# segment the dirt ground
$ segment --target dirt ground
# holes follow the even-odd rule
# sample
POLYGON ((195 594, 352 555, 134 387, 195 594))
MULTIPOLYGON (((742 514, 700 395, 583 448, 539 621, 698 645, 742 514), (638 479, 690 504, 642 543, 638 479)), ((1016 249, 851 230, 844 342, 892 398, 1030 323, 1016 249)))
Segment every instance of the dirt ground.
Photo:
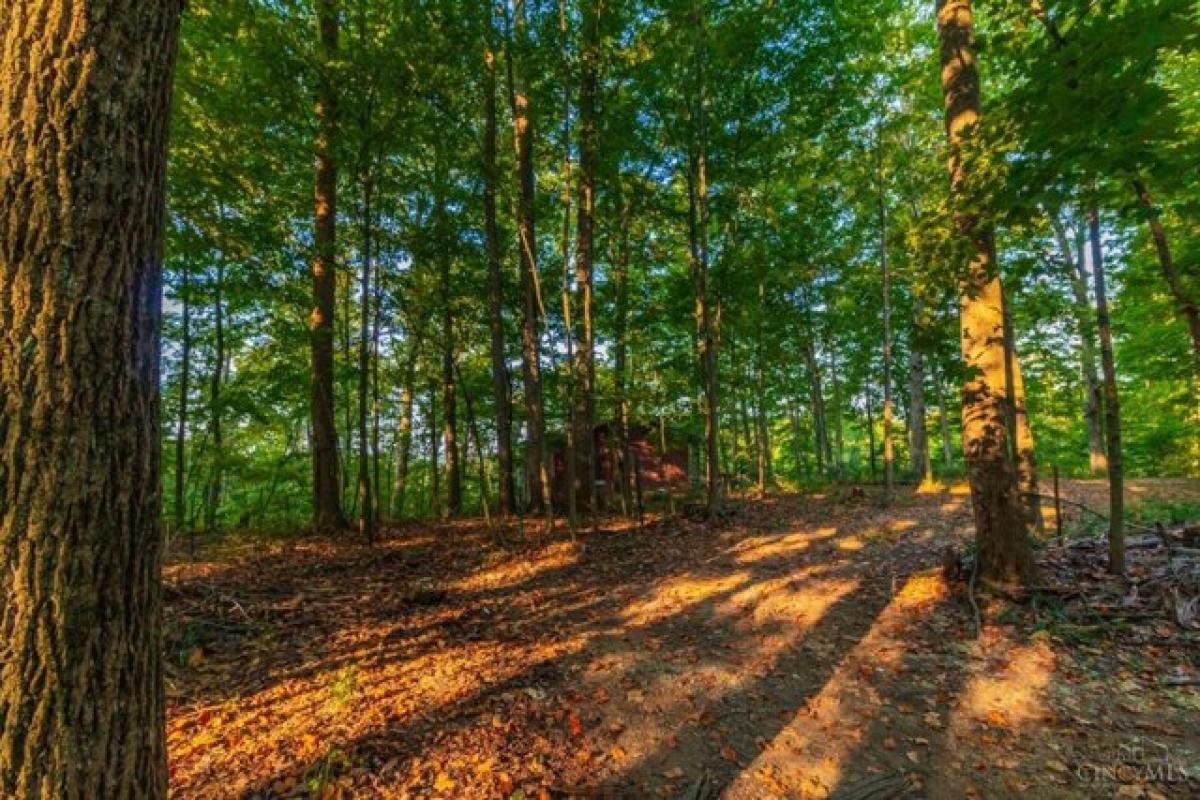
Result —
MULTIPOLYGON (((978 639, 964 583, 946 584, 940 567, 945 544, 970 539, 970 510, 963 492, 902 493, 890 509, 881 509, 874 489, 738 501, 729 520, 713 527, 679 518, 649 523, 643 530, 612 521, 574 541, 510 531, 503 547, 477 522, 394 530, 376 547, 316 540, 215 549, 167 567, 168 725, 171 794, 176 798, 360 797, 411 798, 707 797, 1152 798, 1200 797, 1200 635, 1152 615, 1128 618, 1118 626, 1074 625, 1054 602, 986 601, 978 639)), ((1133 482, 1130 497, 1200 498, 1200 482, 1133 482)), ((1070 482, 1066 495, 1101 507, 1103 484, 1070 482)))

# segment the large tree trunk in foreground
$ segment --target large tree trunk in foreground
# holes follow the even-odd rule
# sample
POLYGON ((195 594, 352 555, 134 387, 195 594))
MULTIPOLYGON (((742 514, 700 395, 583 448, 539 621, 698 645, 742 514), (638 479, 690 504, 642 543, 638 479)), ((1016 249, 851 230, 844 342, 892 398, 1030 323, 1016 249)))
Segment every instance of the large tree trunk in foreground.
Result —
POLYGON ((158 798, 166 795, 161 636, 159 348, 164 172, 170 91, 182 0, 67 3, 62 0, 25 0, 0 4, 0 310, 0 640, 0 796, 7 798, 158 798))
POLYGON ((1123 467, 1120 417, 1112 333, 1107 299, 1099 214, 1097 207, 1093 205, 1088 211, 1089 234, 1091 241, 1092 265, 1103 375, 1105 416, 1108 451, 1108 476, 1110 500, 1109 541, 1109 572, 1120 575, 1125 572, 1124 529, 1123 467))
POLYGON ((314 524, 319 530, 345 529, 346 522, 341 509, 337 433, 334 417, 333 327, 336 284, 336 201, 338 168, 335 155, 338 122, 336 82, 330 65, 338 56, 339 29, 337 0, 317 0, 321 62, 315 110, 317 129, 315 141, 316 167, 314 202, 314 255, 311 269, 313 280, 314 305, 310 320, 312 371, 311 396, 313 489, 314 524))
POLYGON ((491 46, 491 19, 489 13, 485 23, 488 34, 484 57, 484 95, 485 117, 483 150, 484 224, 488 271, 490 347, 499 475, 498 512, 502 517, 515 512, 511 424, 512 416, 504 332, 503 311, 504 296, 500 238, 496 198, 499 181, 497 160, 498 122, 496 96, 497 86, 495 56, 491 46))
POLYGON ((959 208, 955 220, 964 239, 972 243, 974 252, 961 284, 960 303, 962 354, 968 373, 963 390, 963 438, 976 530, 979 576, 993 582, 1027 581, 1032 575, 1032 563, 1014 470, 1009 457, 1006 426, 1005 333, 1002 290, 996 271, 991 230, 973 212, 962 209, 969 204, 961 196, 967 176, 963 148, 980 120, 980 93, 978 69, 975 59, 971 0, 936 0, 948 142, 951 147, 949 170, 955 203, 959 208))

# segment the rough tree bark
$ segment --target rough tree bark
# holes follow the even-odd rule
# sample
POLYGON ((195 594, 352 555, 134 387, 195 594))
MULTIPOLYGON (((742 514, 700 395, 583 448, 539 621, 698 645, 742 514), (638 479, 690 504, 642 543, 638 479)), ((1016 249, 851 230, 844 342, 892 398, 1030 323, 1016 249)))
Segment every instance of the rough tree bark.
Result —
POLYGON ((967 173, 963 150, 979 122, 981 105, 978 67, 975 59, 972 0, 936 0, 946 128, 951 151, 948 165, 958 228, 973 251, 960 288, 960 304, 962 355, 968 373, 963 390, 963 437, 976 531, 979 577, 992 582, 1027 581, 1032 577, 1032 560, 1024 525, 1015 474, 1007 450, 1004 320, 1002 290, 996 271, 992 233, 963 196, 967 173))
POLYGON ((333 327, 336 285, 336 236, 338 103, 337 83, 331 65, 338 58, 339 34, 339 0, 317 0, 320 63, 315 103, 316 131, 314 146, 316 161, 314 200, 314 254, 311 269, 313 281, 314 306, 310 318, 310 334, 312 367, 311 400, 314 525, 320 530, 339 530, 348 527, 341 508, 337 433, 334 415, 333 327))
POLYGON ((161 798, 166 796, 161 637, 161 525, 159 343, 165 160, 171 86, 182 0, 69 3, 64 0, 25 0, 0 4, 0 544, 0 796, 8 798, 161 798))
POLYGON ((1088 210, 1088 222, 1091 245, 1092 266, 1103 377, 1105 416, 1108 453, 1108 477, 1110 501, 1109 540, 1109 572, 1119 575, 1125 572, 1123 470, 1120 416, 1111 325, 1107 300, 1099 210, 1094 202, 1088 210))

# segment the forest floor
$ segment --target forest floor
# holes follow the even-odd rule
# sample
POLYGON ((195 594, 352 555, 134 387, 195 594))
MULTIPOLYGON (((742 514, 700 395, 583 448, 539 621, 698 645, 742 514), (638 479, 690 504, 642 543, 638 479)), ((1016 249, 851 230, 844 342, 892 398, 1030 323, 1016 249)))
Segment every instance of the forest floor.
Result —
MULTIPOLYGON (((941 570, 944 547, 970 540, 969 500, 961 489, 926 494, 904 489, 890 508, 881 508, 876 491, 841 488, 822 494, 734 501, 731 517, 715 527, 677 517, 637 527, 611 520, 572 543, 561 533, 499 545, 479 521, 389 530, 378 546, 310 538, 264 545, 226 543, 172 558, 165 572, 171 794, 177 798, 358 797, 416 798, 704 797, 1157 798, 1200 797, 1200 635, 1134 598, 1128 615, 1078 617, 1070 593, 984 602, 977 638, 965 580, 948 583, 941 570)), ((1043 576, 1110 591, 1118 584, 1102 574, 1102 550, 1048 547, 1041 554, 1043 576)), ((1133 481, 1130 497, 1200 501, 1200 482, 1133 481)), ((1103 509, 1103 483, 1068 482, 1066 496, 1103 509)), ((1147 556, 1131 552, 1131 574, 1148 574, 1147 556)))

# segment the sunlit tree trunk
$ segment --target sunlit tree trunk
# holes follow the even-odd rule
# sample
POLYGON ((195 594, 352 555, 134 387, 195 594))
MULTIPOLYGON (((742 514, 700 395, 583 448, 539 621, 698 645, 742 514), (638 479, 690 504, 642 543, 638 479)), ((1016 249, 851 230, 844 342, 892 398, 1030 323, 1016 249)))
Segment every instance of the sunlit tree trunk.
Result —
POLYGON ((312 368, 311 401, 314 524, 318 529, 333 530, 347 527, 341 508, 337 433, 334 417, 333 327, 336 285, 336 228, 338 109, 337 83, 331 65, 338 58, 339 14, 338 0, 317 0, 320 61, 315 105, 316 133, 314 144, 316 159, 314 218, 314 252, 312 266, 314 305, 310 319, 312 368))
POLYGON ((1088 223, 1091 242, 1092 267, 1103 378, 1104 398, 1108 459, 1108 478, 1110 499, 1109 542, 1109 571, 1114 574, 1125 574, 1124 533, 1124 505, 1123 488, 1124 484, 1120 416, 1112 332, 1107 298, 1100 219, 1098 207, 1093 203, 1088 210, 1088 223))
POLYGON ((182 1, 69 3, 62 0, 23 0, 0 4, 0 310, 0 667, 0 796, 17 800, 41 798, 166 798, 161 626, 160 336, 165 166, 171 87, 182 1))
POLYGON ((830 379, 832 386, 832 425, 833 431, 832 451, 829 455, 829 459, 835 479, 840 480, 846 463, 844 431, 842 413, 843 403, 841 378, 839 372, 838 355, 835 341, 829 348, 830 368, 830 379))
POLYGON ((484 60, 484 79, 483 84, 485 119, 483 148, 484 220, 486 252, 488 264, 489 320, 493 397, 497 443, 497 457, 499 469, 498 514, 503 517, 515 512, 512 442, 512 415, 503 318, 504 290, 496 196, 500 179, 497 161, 498 119, 496 96, 497 87, 495 54, 492 48, 492 22, 488 11, 484 60))
POLYGON ((1092 306, 1088 291, 1086 270, 1082 250, 1078 258, 1065 229, 1055 214, 1049 214, 1050 220, 1064 264, 1065 275, 1072 289, 1076 327, 1080 342, 1080 360, 1085 392, 1085 419, 1088 437, 1090 473, 1095 476, 1104 475, 1107 470, 1107 460, 1101 416, 1101 384, 1097 372, 1094 321, 1092 306))
POLYGON ((962 356, 968 372, 963 391, 963 437, 976 531, 978 571, 981 578, 994 582, 1027 581, 1032 575, 1032 565, 1015 474, 1008 455, 1005 370, 1006 356, 1002 289, 996 271, 992 233, 963 196, 968 175, 963 152, 980 121, 980 85, 974 49, 972 7, 971 0, 936 0, 947 136, 951 150, 949 168, 957 227, 974 249, 960 286, 960 305, 962 356))

